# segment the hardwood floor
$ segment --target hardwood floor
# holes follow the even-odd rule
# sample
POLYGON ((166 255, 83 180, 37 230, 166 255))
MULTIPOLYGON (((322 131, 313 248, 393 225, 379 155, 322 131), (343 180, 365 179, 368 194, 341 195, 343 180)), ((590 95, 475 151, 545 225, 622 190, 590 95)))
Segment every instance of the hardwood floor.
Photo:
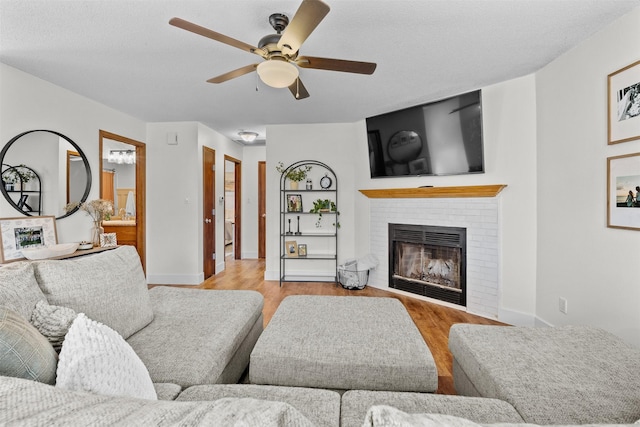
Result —
POLYGON ((259 291, 264 297, 264 307, 263 311, 265 328, 281 301, 288 295, 324 295, 390 297, 400 300, 404 305, 420 331, 434 357, 439 375, 437 392, 443 394, 456 394, 453 386, 452 371, 452 358, 448 348, 448 335, 451 325, 458 323, 490 324, 501 325, 501 323, 454 309, 370 287, 360 290, 349 291, 332 283, 285 283, 280 289, 278 281, 267 281, 263 280, 265 264, 263 260, 234 260, 227 257, 225 270, 219 274, 211 277, 197 287, 205 289, 238 289, 259 291))

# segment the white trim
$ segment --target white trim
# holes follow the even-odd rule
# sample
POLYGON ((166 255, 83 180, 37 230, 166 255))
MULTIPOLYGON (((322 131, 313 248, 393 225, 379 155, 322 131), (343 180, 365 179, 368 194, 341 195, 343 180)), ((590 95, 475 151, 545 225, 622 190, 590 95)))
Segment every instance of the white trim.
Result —
POLYGON ((524 313, 508 309, 500 308, 499 311, 498 320, 501 322, 516 326, 535 326, 535 316, 528 313, 524 313))

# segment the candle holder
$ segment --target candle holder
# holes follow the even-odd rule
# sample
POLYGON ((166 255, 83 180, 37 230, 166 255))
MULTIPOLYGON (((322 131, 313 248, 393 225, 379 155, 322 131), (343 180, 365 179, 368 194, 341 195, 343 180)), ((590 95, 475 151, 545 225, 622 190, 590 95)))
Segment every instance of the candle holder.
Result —
POLYGON ((285 234, 289 235, 294 234, 291 231, 291 219, 288 219, 288 230, 285 234))
POLYGON ((297 231, 294 233, 297 235, 301 235, 302 233, 300 231, 300 217, 298 214, 297 219, 297 231))

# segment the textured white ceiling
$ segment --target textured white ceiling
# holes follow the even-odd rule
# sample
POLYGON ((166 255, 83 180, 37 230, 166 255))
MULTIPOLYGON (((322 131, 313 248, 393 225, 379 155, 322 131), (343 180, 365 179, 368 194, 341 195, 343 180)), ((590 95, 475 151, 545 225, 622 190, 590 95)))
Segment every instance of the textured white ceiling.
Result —
POLYGON ((206 83, 206 79, 260 60, 257 56, 168 25, 170 17, 180 17, 255 46, 262 36, 275 32, 268 23, 268 15, 277 12, 293 17, 300 1, 230 0, 182 1, 129 0, 0 0, 0 61, 146 121, 199 121, 235 140, 240 129, 259 131, 262 138, 267 124, 289 124, 354 122, 370 116, 433 100, 532 73, 640 4, 640 0, 388 0, 382 1, 326 0, 332 9, 299 50, 304 55, 374 62, 379 65, 372 76, 318 70, 300 69, 301 78, 312 97, 296 101, 287 89, 274 89, 257 82, 255 72, 219 85, 206 83))

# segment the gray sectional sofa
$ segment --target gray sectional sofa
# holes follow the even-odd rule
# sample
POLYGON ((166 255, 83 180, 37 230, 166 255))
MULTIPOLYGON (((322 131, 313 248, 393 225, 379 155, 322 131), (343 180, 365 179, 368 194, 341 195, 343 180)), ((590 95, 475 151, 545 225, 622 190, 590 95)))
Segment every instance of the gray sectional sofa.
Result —
MULTIPOLYGON (((68 260, 13 263, 0 268, 0 425, 169 425, 326 426, 457 425, 471 427, 476 423, 510 425, 527 423, 550 424, 631 424, 640 418, 640 352, 601 330, 563 328, 540 330, 455 324, 450 333, 450 348, 454 357, 454 382, 461 396, 396 391, 344 390, 238 383, 249 362, 251 353, 262 332, 262 297, 258 292, 201 290, 167 287, 148 289, 136 251, 125 246, 95 255, 68 260), (70 363, 63 347, 59 360, 55 349, 78 312, 115 330, 142 361, 157 400, 63 389, 56 381, 56 364, 70 363)), ((118 376, 108 363, 100 374, 118 376)))

